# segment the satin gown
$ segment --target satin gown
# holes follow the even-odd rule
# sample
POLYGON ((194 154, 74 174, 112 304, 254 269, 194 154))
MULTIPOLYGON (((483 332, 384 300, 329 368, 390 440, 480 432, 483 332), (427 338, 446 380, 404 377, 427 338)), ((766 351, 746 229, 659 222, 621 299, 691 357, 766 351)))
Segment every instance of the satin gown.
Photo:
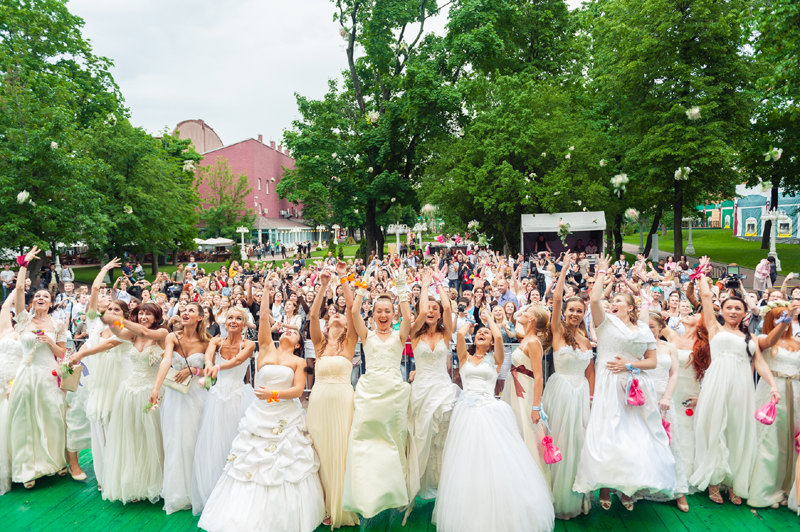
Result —
POLYGON ((372 517, 385 510, 408 505, 406 449, 408 433, 408 412, 410 393, 410 385, 403 381, 400 369, 404 346, 395 330, 384 342, 374 331, 370 331, 364 344, 367 372, 359 379, 354 398, 355 410, 348 448, 343 497, 343 510, 356 512, 367 518, 372 517))
POLYGON ((9 402, 7 396, 13 384, 18 369, 22 359, 22 344, 10 335, 0 339, 0 496, 11 489, 11 459, 9 451, 9 402))
POLYGON ((423 337, 418 343, 414 353, 416 371, 414 380, 411 384, 409 419, 408 472, 409 500, 413 500, 417 495, 424 499, 435 499, 440 476, 442 455, 452 410, 461 389, 453 383, 447 371, 447 360, 453 355, 443 339, 438 340, 433 351, 423 337))
MULTIPOLYGON (((225 468, 206 504, 197 526, 211 532, 311 532, 323 521, 325 512, 322 489, 318 475, 319 462, 306 431, 304 412, 298 398, 270 403, 256 398, 251 404, 239 424, 239 431, 231 446, 225 468)), ((256 374, 255 386, 279 391, 292 388, 295 372, 290 367, 278 365, 264 365, 256 374)))
POLYGON ((696 407, 683 407, 683 402, 699 396, 700 385, 697 379, 695 370, 690 360, 692 354, 690 350, 678 349, 679 369, 678 382, 673 396, 675 424, 672 426, 677 428, 680 433, 678 444, 681 450, 676 456, 679 465, 687 475, 687 488, 690 493, 696 491, 688 482, 688 478, 694 470, 695 440, 695 421, 694 411, 696 407))
MULTIPOLYGON (((51 374, 58 367, 52 351, 47 344, 39 341, 33 332, 25 331, 34 315, 22 310, 16 317, 18 331, 23 350, 22 359, 9 395, 9 445, 13 481, 22 483, 56 473, 67 466, 66 451, 65 394, 59 387, 57 378, 51 374)), ((55 332, 44 332, 57 343, 66 341, 64 324, 51 319, 55 332)))
MULTIPOLYGON (((167 514, 192 508, 192 474, 197 437, 204 409, 209 392, 200 385, 200 378, 193 375, 188 394, 184 394, 162 385, 163 401, 160 410, 164 450, 164 471, 163 486, 161 495, 164 500, 164 509, 167 514)), ((189 355, 185 360, 178 352, 173 352, 172 367, 178 370, 186 369, 187 365, 200 369, 204 364, 205 353, 196 353, 189 355)))
POLYGON ((163 348, 153 344, 140 351, 127 341, 125 355, 129 360, 131 371, 121 382, 113 407, 113 415, 108 426, 105 450, 107 461, 102 495, 105 500, 120 501, 124 504, 137 500, 155 502, 160 498, 163 482, 164 454, 160 417, 161 408, 146 410, 163 354, 163 348))
MULTIPOLYGON (((192 470, 192 510, 195 515, 199 515, 222 473, 232 443, 238 432, 239 423, 245 412, 255 398, 253 386, 244 383, 244 377, 249 367, 249 360, 232 368, 218 372, 217 381, 209 391, 198 433, 194 456, 194 462, 192 470)), ((215 364, 223 362, 221 356, 217 353, 215 364)))
MULTIPOLYGON (((776 407, 777 416, 773 425, 765 425, 757 422, 757 449, 750 482, 748 505, 756 507, 764 507, 780 503, 790 492, 794 479, 797 456, 795 449, 795 436, 800 430, 800 351, 791 351, 783 347, 774 347, 764 351, 764 357, 772 372, 781 397, 776 407)), ((769 385, 761 378, 756 388, 754 407, 758 408, 770 401, 769 385)))
POLYGON ((511 406, 518 428, 531 455, 548 483, 550 471, 545 465, 543 457, 544 446, 540 443, 545 435, 544 423, 534 425, 531 418, 531 410, 534 398, 534 379, 530 358, 524 353, 520 347, 516 347, 511 354, 511 362, 507 379, 500 398, 511 406))
POLYGON ((553 496, 555 513, 558 518, 573 518, 588 509, 589 498, 583 493, 573 491, 573 486, 583 445, 590 412, 589 384, 584 372, 594 357, 592 350, 584 351, 565 345, 556 351, 553 355, 555 371, 548 379, 543 394, 542 405, 549 418, 549 422, 552 432, 553 444, 561 450, 562 460, 549 466, 551 473, 551 487, 553 496))
POLYGON ((354 413, 353 387, 349 381, 353 365, 350 360, 342 356, 323 356, 316 359, 314 385, 308 401, 307 422, 308 430, 320 461, 319 474, 325 497, 325 514, 331 518, 331 528, 355 525, 360 522, 356 513, 342 511, 342 497, 349 437, 354 413))
POLYGON ((595 367, 595 385, 593 402, 573 490, 582 493, 589 493, 600 488, 610 488, 628 496, 656 495, 671 498, 676 488, 676 465, 670 449, 667 435, 662 425, 655 389, 649 376, 644 372, 638 375, 639 385, 645 396, 645 403, 640 406, 629 406, 626 401, 626 388, 629 372, 613 373, 606 366, 618 356, 630 362, 642 359, 646 350, 657 348, 655 339, 646 324, 640 321, 635 331, 610 314, 606 314, 602 323, 596 328, 598 343, 595 367))
MULTIPOLYGON (((750 481, 757 445, 755 411, 755 396, 750 357, 747 353, 744 337, 722 329, 710 340, 711 361, 702 381, 695 418, 695 470, 688 481, 702 491, 710 485, 722 485, 732 487, 735 494, 742 498, 748 498, 750 481)), ((751 339, 750 353, 755 353, 756 343, 751 339)))
POLYGON ((522 439, 511 406, 493 397, 497 375, 494 364, 487 361, 477 364, 467 361, 460 369, 464 390, 453 411, 444 450, 441 476, 433 517, 438 532, 482 531, 505 532, 540 532, 552 530, 554 526, 554 513, 549 486, 522 439))

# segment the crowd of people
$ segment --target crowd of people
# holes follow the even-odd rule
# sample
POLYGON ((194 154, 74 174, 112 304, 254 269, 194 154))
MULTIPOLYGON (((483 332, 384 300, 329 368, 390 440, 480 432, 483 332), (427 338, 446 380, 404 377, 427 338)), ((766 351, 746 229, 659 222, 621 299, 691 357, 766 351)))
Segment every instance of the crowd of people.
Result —
POLYGON ((800 290, 789 277, 779 290, 759 277, 758 290, 748 291, 737 276, 712 281, 709 258, 651 263, 642 256, 631 262, 580 251, 556 256, 546 249, 514 257, 473 245, 433 250, 406 247, 401 255, 352 260, 296 258, 286 262, 235 262, 207 272, 191 258, 172 275, 160 274, 149 282, 140 263, 110 260, 89 287, 76 287, 73 278, 32 287, 27 265, 39 257, 37 247, 18 259, 19 270, 2 276, 5 298, 0 315, 0 495, 17 483, 31 490, 41 476, 58 475, 85 481, 77 453, 91 448, 95 478, 103 499, 128 503, 162 500, 166 513, 192 510, 204 530, 313 530, 322 523, 333 528, 357 524, 392 508, 411 516, 416 499, 435 500, 433 519, 439 530, 553 530, 556 521, 590 513, 596 492, 600 509, 609 510, 614 495, 631 512, 638 500, 673 501, 682 512, 690 511, 686 495, 705 490, 712 501, 763 507, 797 506, 797 451, 800 435, 800 290), (80 386, 69 388, 74 373, 81 373, 80 386))

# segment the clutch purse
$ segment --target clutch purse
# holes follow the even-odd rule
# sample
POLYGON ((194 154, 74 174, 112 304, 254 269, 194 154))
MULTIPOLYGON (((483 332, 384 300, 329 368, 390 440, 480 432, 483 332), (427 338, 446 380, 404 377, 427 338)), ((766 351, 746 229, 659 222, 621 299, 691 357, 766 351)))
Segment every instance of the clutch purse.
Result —
POLYGON ((175 377, 179 371, 171 367, 170 367, 164 381, 164 385, 173 390, 179 392, 183 394, 187 394, 190 388, 190 384, 192 379, 191 375, 182 382, 176 382, 175 377))

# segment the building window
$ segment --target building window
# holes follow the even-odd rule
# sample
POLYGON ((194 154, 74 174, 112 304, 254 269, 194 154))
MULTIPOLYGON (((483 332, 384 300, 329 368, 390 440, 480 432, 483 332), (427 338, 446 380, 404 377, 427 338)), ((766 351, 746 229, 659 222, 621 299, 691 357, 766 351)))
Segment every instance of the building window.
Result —
POLYGON ((269 184, 265 179, 264 187, 265 185, 265 193, 268 194, 269 194, 269 184))
POLYGON ((262 182, 261 178, 258 178, 258 190, 261 191, 262 186, 262 182))

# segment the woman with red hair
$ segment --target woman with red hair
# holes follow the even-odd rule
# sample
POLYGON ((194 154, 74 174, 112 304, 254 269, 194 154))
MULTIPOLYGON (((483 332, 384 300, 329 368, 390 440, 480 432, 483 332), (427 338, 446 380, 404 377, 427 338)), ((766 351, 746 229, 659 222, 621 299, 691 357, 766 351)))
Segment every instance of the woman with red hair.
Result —
MULTIPOLYGON (((786 498, 791 489, 794 478, 794 462, 796 458, 794 439, 800 428, 800 383, 796 383, 800 378, 800 341, 792 337, 792 322, 800 313, 800 300, 790 303, 782 301, 769 310, 764 318, 762 333, 758 338, 759 347, 763 350, 765 360, 772 372, 779 390, 784 390, 783 400, 775 406, 777 415, 774 424, 757 426, 757 436, 758 446, 750 483, 748 505, 755 507, 778 507, 786 498)), ((770 400, 770 390, 763 378, 757 385, 755 406, 759 407, 770 400)))

